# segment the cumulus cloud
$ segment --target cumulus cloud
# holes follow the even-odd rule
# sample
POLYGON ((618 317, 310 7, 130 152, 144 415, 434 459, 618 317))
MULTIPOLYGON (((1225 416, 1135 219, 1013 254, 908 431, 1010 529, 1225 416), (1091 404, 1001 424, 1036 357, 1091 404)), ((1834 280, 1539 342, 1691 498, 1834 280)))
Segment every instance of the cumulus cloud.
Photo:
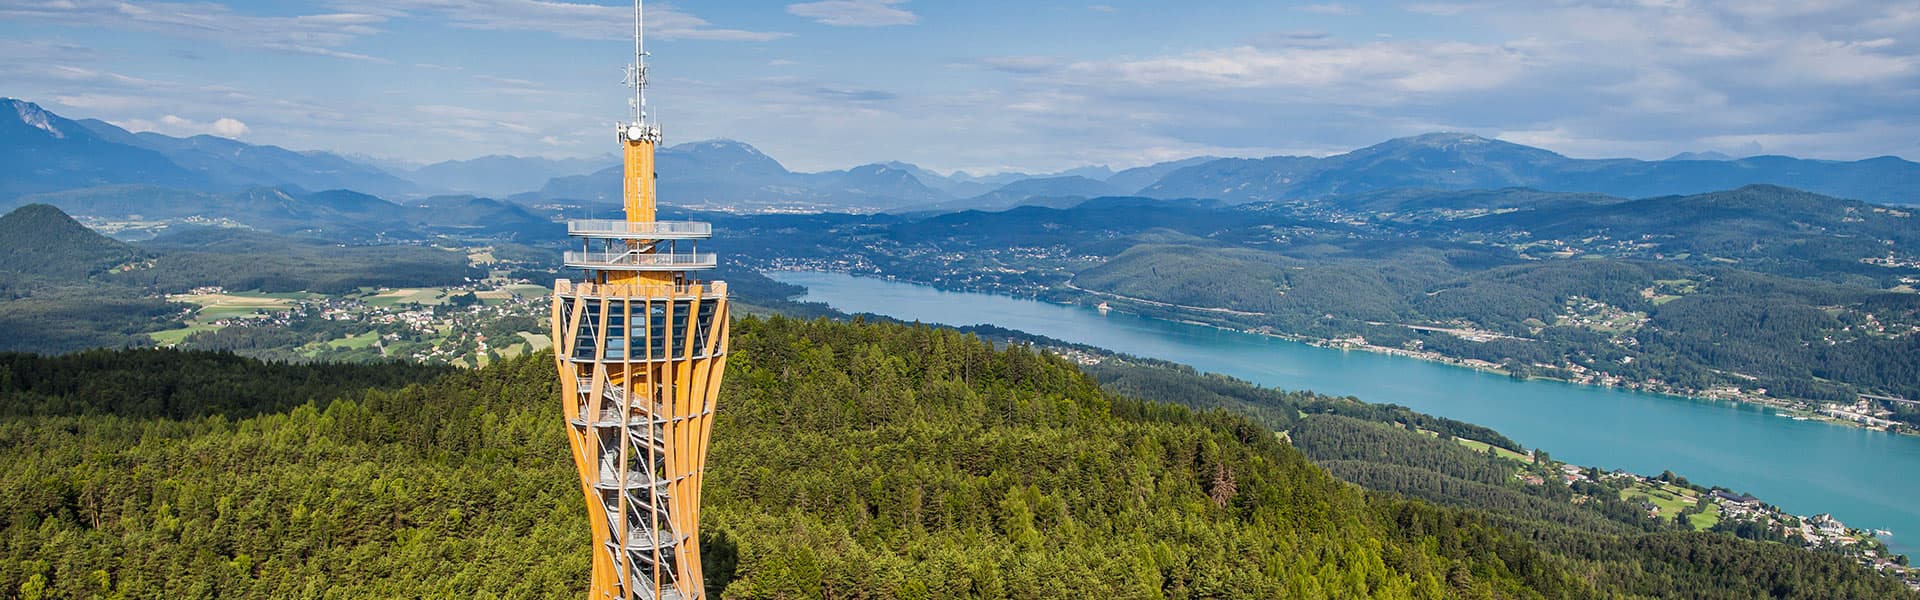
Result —
POLYGON ((230 138, 238 138, 247 134, 248 128, 246 124, 236 119, 230 118, 219 118, 209 127, 209 131, 214 135, 230 138))
POLYGON ((916 13, 896 7, 906 0, 823 0, 814 2, 790 4, 785 8, 790 14, 811 19, 823 24, 838 26, 858 26, 865 27, 917 24, 919 18, 916 13))
POLYGON ((167 113, 156 120, 138 119, 140 118, 113 121, 114 125, 135 132, 153 132, 180 137, 200 135, 210 135, 233 139, 245 136, 250 128, 240 120, 228 117, 218 118, 211 122, 200 122, 167 113))

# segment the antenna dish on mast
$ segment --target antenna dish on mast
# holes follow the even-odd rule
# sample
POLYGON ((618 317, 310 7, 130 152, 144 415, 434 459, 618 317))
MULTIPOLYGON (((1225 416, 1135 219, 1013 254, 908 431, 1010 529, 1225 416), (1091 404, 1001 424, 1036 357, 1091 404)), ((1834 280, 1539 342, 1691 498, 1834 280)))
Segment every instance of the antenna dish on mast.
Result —
POLYGON ((644 49, 644 26, 642 0, 634 0, 634 61, 627 67, 626 84, 634 90, 634 96, 629 100, 631 123, 620 126, 620 136, 623 140, 634 143, 649 141, 658 144, 661 139, 661 129, 652 122, 647 108, 645 94, 648 77, 646 61, 647 53, 644 49))

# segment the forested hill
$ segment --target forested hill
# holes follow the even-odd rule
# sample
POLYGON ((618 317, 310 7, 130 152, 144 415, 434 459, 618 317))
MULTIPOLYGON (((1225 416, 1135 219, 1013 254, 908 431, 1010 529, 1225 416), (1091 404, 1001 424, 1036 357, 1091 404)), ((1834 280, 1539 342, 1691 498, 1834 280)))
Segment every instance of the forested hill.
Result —
POLYGON ((43 278, 58 282, 73 282, 104 273, 111 268, 124 265, 145 255, 141 250, 94 232, 53 206, 35 204, 24 206, 0 216, 0 259, 0 276, 43 278))
MULTIPOLYGON (((1594 557, 1556 554, 1474 513, 1360 491, 1337 481, 1259 425, 1244 418, 1128 399, 1108 391, 1063 359, 1017 346, 1002 350, 951 330, 883 324, 773 320, 740 320, 712 449, 702 529, 711 592, 715 598, 892 598, 1281 597, 1298 598, 1903 597, 1899 583, 1812 553, 1772 555, 1760 545, 1709 535, 1589 539, 1595 547, 1622 542, 1645 552, 1594 557)), ((580 594, 589 569, 586 519, 555 411, 551 356, 536 355, 404 386, 363 374, 336 400, 251 416, 174 420, 110 414, 49 414, 0 420, 0 493, 10 499, 0 519, 0 590, 22 598, 171 597, 562 597, 580 594)), ((36 364, 81 381, 97 364, 46 360, 36 364)), ((155 354, 145 361, 201 360, 190 354, 155 354)), ((40 388, 40 395, 85 394, 82 388, 40 388)))

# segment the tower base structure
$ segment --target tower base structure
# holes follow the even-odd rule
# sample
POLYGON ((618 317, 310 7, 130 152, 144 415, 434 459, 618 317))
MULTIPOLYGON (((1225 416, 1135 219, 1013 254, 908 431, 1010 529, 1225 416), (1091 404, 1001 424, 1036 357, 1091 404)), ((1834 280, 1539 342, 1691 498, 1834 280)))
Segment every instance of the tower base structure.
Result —
POLYGON ((593 541, 591 599, 693 600, 703 596, 699 541, 699 511, 702 479, 716 401, 725 366, 729 326, 728 303, 725 282, 662 283, 640 278, 625 278, 632 283, 556 281, 552 313, 556 367, 559 372, 568 440, 588 509, 593 541))

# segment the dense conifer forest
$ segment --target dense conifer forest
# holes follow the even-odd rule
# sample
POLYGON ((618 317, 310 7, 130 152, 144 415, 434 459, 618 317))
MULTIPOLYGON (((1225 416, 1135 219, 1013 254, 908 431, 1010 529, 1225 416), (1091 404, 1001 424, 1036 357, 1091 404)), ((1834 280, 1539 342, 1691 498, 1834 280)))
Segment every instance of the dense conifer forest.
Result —
MULTIPOLYGON (((1063 359, 1018 345, 1002 349, 952 330, 878 323, 775 319, 741 319, 712 450, 702 529, 712 593, 724 598, 1151 598, 1284 597, 1303 598, 1902 597, 1903 586, 1836 557, 1714 534, 1650 533, 1634 528, 1515 527, 1514 519, 1360 488, 1340 482, 1268 429, 1283 418, 1299 436, 1330 423, 1309 449, 1331 446, 1398 416, 1446 429, 1450 423, 1398 409, 1301 396, 1302 404, 1350 405, 1346 417, 1271 411, 1259 421, 1213 408, 1199 410, 1117 394, 1063 359)), ((579 594, 588 568, 586 517, 560 432, 550 354, 532 355, 471 372, 404 366, 267 365, 215 354, 132 350, 54 358, 10 355, 0 367, 0 485, 0 594, 18 598, 383 597, 561 597, 579 594), (96 381, 129 378, 131 372, 178 371, 151 391, 96 381)), ((1164 395, 1212 387, 1214 402, 1264 403, 1233 384, 1165 369, 1134 378, 1133 389, 1164 395)), ((1421 468, 1483 481, 1469 457, 1418 459, 1354 456, 1362 464, 1421 468)))

